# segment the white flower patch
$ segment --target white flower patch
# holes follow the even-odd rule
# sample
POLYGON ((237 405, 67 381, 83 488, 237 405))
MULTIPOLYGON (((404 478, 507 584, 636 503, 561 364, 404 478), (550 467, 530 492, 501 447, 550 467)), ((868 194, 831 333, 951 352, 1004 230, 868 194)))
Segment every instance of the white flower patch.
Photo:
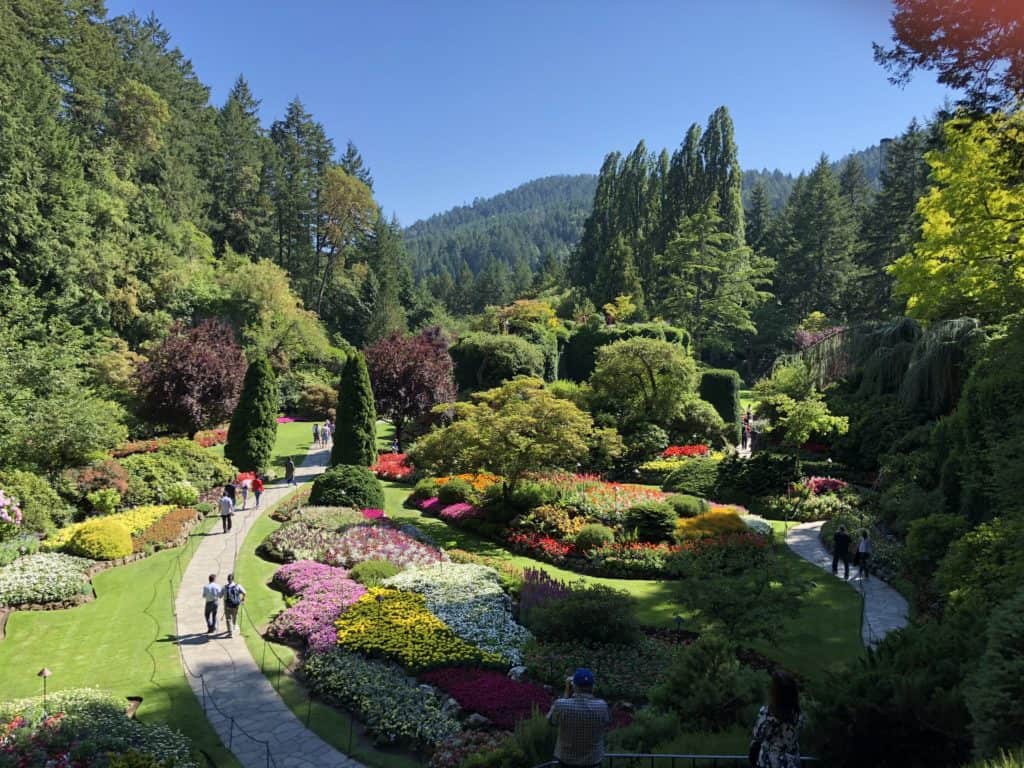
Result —
POLYGON ((443 563, 409 569, 384 581, 382 585, 402 590, 416 592, 424 595, 428 609, 444 622, 462 639, 473 644, 482 650, 500 654, 513 666, 521 665, 524 644, 532 637, 528 630, 515 622, 512 616, 511 601, 501 588, 497 572, 492 568, 480 565, 443 563))
POLYGON ((9 565, 0 568, 0 606, 15 606, 31 603, 42 604, 70 600, 78 595, 87 593, 90 587, 86 572, 94 563, 87 559, 56 553, 38 553, 19 558, 9 565))

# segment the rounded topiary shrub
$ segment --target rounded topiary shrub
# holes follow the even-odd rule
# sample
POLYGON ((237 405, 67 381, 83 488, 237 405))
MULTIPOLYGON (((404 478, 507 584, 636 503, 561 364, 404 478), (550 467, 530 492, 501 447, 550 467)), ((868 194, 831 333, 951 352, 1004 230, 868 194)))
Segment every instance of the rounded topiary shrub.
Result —
POLYGON ((666 502, 671 505, 674 510, 677 517, 691 518, 709 511, 710 505, 707 501, 701 498, 687 494, 678 493, 668 496, 666 502))
POLYGON ((360 563, 354 566, 350 571, 351 578, 367 587, 377 587, 386 579, 398 574, 402 569, 390 561, 383 559, 372 559, 360 563))
POLYGON ((572 641, 629 645, 639 637, 639 627, 635 612, 636 600, 626 592, 601 585, 592 585, 581 589, 574 589, 565 597, 533 608, 529 615, 529 627, 539 639, 547 641, 572 641))
POLYGON ((179 481, 172 484, 165 492, 166 501, 171 504, 181 507, 186 507, 191 506, 197 503, 199 499, 199 492, 189 481, 179 481))
POLYGON ((671 538, 678 517, 672 505, 665 502, 645 502, 631 507, 626 513, 623 520, 623 526, 628 531, 635 531, 638 541, 657 543, 671 538))
POLYGON ((590 524, 583 527, 575 537, 575 544, 582 552, 588 552, 613 542, 614 540, 614 531, 610 527, 600 524, 590 524))
POLYGON ((76 531, 66 547, 66 551, 71 554, 96 560, 112 560, 128 556, 133 550, 130 530, 120 521, 107 518, 100 518, 84 524, 76 531))
POLYGON ((405 506, 414 507, 417 503, 433 497, 437 497, 440 486, 437 483, 436 479, 427 477, 420 480, 416 483, 412 491, 406 500, 405 506))
POLYGON ((464 480, 457 478, 453 478, 437 489, 437 497, 443 506, 448 506, 453 504, 462 503, 476 504, 479 500, 479 496, 471 484, 464 480))
POLYGON ((719 466, 720 462, 710 458, 693 458, 682 462, 680 467, 669 474, 663 485, 663 490, 669 492, 677 492, 705 498, 712 496, 718 481, 719 466))
POLYGON ((383 487, 380 482, 369 469, 359 466, 342 464, 330 468, 314 481, 309 503, 316 506, 350 507, 356 509, 382 509, 385 505, 383 487))

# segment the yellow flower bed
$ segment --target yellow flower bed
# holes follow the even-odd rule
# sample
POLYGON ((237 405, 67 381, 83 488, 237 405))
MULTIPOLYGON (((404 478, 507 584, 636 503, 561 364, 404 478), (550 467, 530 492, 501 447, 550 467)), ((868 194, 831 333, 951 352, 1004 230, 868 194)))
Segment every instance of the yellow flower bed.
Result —
POLYGON ((371 656, 381 656, 395 660, 408 670, 414 672, 442 666, 475 665, 489 665, 500 666, 503 662, 501 655, 482 651, 458 637, 447 625, 428 610, 423 594, 384 588, 372 588, 349 608, 336 623, 338 630, 338 644, 344 648, 371 656))
POLYGON ((483 492, 489 487, 501 481, 502 477, 489 473, 466 473, 453 476, 446 476, 435 478, 435 481, 438 486, 442 486, 454 479, 458 479, 466 482, 472 486, 477 492, 483 492))
POLYGON ((724 534, 746 532, 748 528, 739 515, 733 508, 722 506, 713 506, 708 512, 691 518, 680 518, 677 522, 675 528, 675 538, 679 542, 724 534))
MULTIPOLYGON (((133 535, 146 529, 155 522, 176 509, 175 505, 151 505, 132 508, 123 512, 99 518, 103 520, 119 522, 133 535)), ((93 521, 89 520, 64 527, 52 534, 40 545, 44 551, 56 551, 64 549, 79 530, 90 525, 93 521)))
POLYGON ((660 458, 648 461, 640 465, 640 470, 644 472, 670 472, 678 468, 694 458, 709 459, 716 461, 722 461, 725 457, 725 453, 721 451, 714 451, 704 456, 698 457, 685 457, 685 456, 666 458, 660 458))

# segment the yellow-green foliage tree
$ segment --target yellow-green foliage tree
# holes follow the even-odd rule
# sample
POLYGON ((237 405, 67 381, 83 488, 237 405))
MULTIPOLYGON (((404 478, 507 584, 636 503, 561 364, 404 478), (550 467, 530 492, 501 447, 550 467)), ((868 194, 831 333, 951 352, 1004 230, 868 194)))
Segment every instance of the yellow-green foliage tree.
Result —
POLYGON ((944 128, 945 149, 927 153, 933 187, 918 203, 917 209, 922 219, 922 238, 913 252, 898 259, 888 270, 896 278, 896 292, 906 298, 908 314, 926 320, 966 316, 994 322, 1024 305, 1024 182, 1020 170, 1024 162, 1024 112, 997 113, 976 121, 962 116, 949 121, 944 128))
POLYGON ((587 456, 592 444, 608 437, 607 430, 595 430, 591 417, 570 401, 554 396, 539 379, 520 377, 495 388, 474 394, 472 402, 459 402, 450 406, 454 412, 454 421, 447 426, 433 431, 419 440, 410 451, 411 460, 417 467, 446 472, 464 472, 484 470, 500 475, 504 480, 503 492, 508 498, 518 481, 530 472, 572 467, 587 456))

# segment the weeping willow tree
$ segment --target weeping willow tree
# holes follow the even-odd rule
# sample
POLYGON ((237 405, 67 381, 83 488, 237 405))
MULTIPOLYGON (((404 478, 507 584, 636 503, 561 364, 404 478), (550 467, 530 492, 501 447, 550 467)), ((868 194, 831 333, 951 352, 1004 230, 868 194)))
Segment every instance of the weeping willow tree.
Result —
POLYGON ((798 360, 804 363, 818 388, 843 379, 854 381, 858 396, 866 399, 888 395, 898 395, 901 405, 909 411, 936 416, 947 413, 955 406, 968 371, 970 356, 975 347, 986 336, 978 320, 967 318, 938 321, 924 327, 916 320, 904 317, 889 323, 872 323, 848 327, 829 335, 802 352, 780 358, 775 365, 790 364, 798 360))

